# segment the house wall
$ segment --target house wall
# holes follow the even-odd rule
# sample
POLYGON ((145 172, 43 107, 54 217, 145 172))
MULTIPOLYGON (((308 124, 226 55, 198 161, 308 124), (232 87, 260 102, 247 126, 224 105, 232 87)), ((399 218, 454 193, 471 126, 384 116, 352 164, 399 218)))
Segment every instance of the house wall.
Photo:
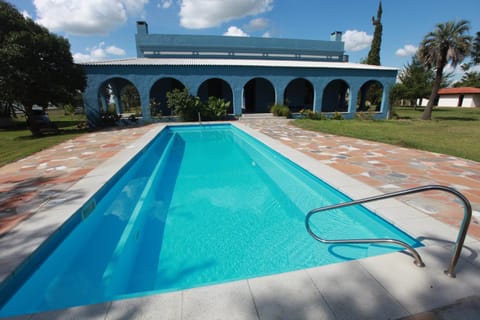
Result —
POLYGON ((458 105, 458 101, 460 96, 455 94, 456 95, 441 95, 439 98, 438 104, 437 105, 441 107, 457 107, 458 105))
POLYGON ((465 95, 463 102, 463 107, 480 107, 480 94, 473 94, 469 95, 465 95))
POLYGON ((308 68, 274 67, 218 66, 189 65, 185 66, 147 65, 84 65, 88 78, 87 87, 84 93, 85 108, 89 124, 95 127, 98 123, 103 104, 99 103, 102 87, 106 82, 121 83, 127 81, 133 84, 138 90, 140 97, 143 117, 148 120, 150 116, 150 90, 158 80, 165 78, 173 78, 181 82, 192 94, 197 95, 200 85, 208 79, 217 78, 224 80, 230 87, 232 91, 232 98, 233 114, 240 115, 244 104, 244 88, 249 80, 260 77, 270 81, 275 91, 275 103, 284 104, 284 93, 289 83, 298 78, 304 79, 312 84, 313 90, 313 110, 319 112, 323 111, 322 101, 325 88, 333 80, 344 80, 350 90, 347 112, 342 113, 345 118, 353 118, 356 112, 357 98, 361 87, 367 82, 373 80, 378 81, 383 87, 382 106, 376 114, 376 118, 386 118, 389 111, 389 95, 391 86, 395 83, 397 70, 352 69, 346 68, 308 68))
MULTIPOLYGON (((443 107, 458 107, 459 100, 461 95, 457 94, 453 94, 451 95, 441 95, 439 98, 438 106, 443 107)), ((463 96, 463 100, 461 106, 462 107, 480 107, 480 94, 464 94, 463 96)))

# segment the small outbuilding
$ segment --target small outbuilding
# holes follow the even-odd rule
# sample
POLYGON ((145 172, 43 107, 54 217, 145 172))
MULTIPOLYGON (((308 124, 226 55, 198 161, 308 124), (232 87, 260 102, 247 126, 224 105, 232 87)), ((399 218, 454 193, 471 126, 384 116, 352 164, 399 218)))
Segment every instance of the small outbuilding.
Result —
POLYGON ((458 87, 456 88, 441 88, 438 92, 439 99, 437 105, 443 107, 480 107, 480 88, 470 87, 458 87))

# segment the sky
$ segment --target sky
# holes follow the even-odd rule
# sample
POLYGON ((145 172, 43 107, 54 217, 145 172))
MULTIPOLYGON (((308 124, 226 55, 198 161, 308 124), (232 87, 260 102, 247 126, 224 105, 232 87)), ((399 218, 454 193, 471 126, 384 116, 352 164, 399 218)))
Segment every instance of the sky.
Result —
MULTIPOLYGON (((80 62, 119 59, 136 57, 135 37, 137 20, 148 22, 149 33, 220 35, 328 40, 332 31, 342 31, 346 54, 350 55, 350 62, 356 63, 367 56, 373 36, 372 17, 377 15, 379 0, 195 0, 6 0, 15 6, 21 13, 47 28, 52 32, 65 37, 69 40, 73 57, 76 62, 80 62)), ((469 20, 471 28, 470 34, 475 35, 480 29, 480 0, 383 0, 381 60, 382 65, 401 69, 405 64, 409 63, 424 36, 435 29, 436 24, 454 20, 469 20)))

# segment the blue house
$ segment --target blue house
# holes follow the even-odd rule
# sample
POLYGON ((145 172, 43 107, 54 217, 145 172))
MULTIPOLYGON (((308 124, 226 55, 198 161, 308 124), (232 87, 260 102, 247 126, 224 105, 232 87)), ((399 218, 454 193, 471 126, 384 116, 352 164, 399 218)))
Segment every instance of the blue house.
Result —
POLYGON ((349 63, 344 51, 344 44, 341 40, 341 32, 332 32, 330 41, 245 37, 149 34, 147 22, 138 21, 136 37, 137 58, 83 63, 89 81, 84 94, 85 109, 90 126, 98 124, 101 112, 106 111, 109 102, 115 102, 117 114, 124 111, 120 97, 123 89, 129 85, 137 89, 140 98, 143 119, 150 119, 153 107, 160 110, 164 116, 170 113, 166 106, 166 93, 176 88, 187 88, 191 94, 196 95, 205 100, 210 96, 216 96, 231 102, 229 113, 237 116, 247 113, 264 113, 269 111, 270 106, 277 103, 288 105, 294 112, 305 109, 326 113, 340 112, 346 118, 352 118, 356 113, 368 109, 366 95, 372 85, 381 89, 381 103, 376 107, 375 114, 376 118, 386 118, 389 110, 388 93, 396 78, 397 69, 388 67, 349 63))

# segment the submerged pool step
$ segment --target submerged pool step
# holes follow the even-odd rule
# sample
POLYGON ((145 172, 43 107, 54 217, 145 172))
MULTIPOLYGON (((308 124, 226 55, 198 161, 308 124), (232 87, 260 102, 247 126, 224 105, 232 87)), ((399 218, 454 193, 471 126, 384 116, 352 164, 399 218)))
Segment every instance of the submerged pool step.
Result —
POLYGON ((139 240, 142 236, 141 234, 147 215, 142 213, 145 206, 150 202, 152 194, 152 188, 156 183, 158 179, 162 176, 161 172, 166 168, 167 160, 178 136, 175 132, 168 142, 149 179, 146 184, 136 205, 130 217, 114 251, 111 261, 105 270, 102 278, 105 285, 107 297, 119 293, 128 282, 128 278, 124 275, 128 275, 135 260, 130 258, 135 256, 135 251, 138 250, 139 240))

